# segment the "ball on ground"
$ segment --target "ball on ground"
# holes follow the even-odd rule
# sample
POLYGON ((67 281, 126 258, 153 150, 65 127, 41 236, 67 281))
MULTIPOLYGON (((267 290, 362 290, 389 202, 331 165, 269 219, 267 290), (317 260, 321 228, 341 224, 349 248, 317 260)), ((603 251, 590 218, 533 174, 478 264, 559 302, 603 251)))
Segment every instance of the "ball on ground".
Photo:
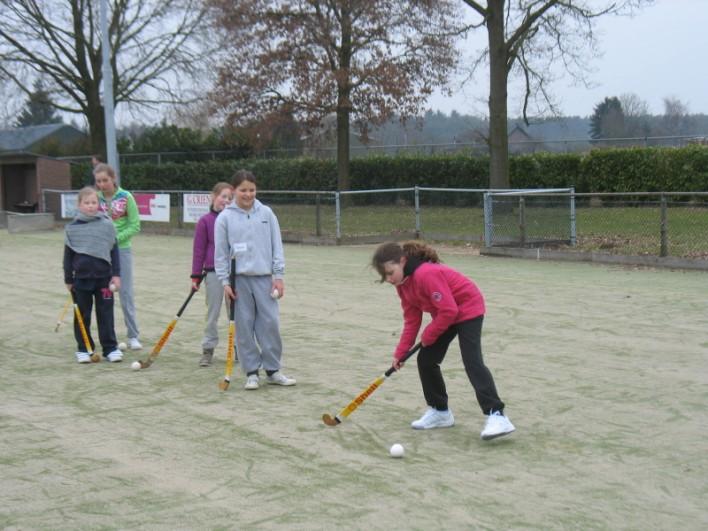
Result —
POLYGON ((277 288, 272 291, 271 296, 274 299, 279 299, 280 295, 280 294, 277 288))
POLYGON ((140 361, 134 361, 131 365, 131 369, 135 371, 140 370, 142 367, 140 361))
POLYGON ((398 458, 403 457, 404 453, 404 448, 401 444, 397 443, 392 445, 390 449, 390 453, 391 457, 398 458))
POLYGON ((118 349, 122 351, 125 351, 127 348, 127 344, 124 342, 120 342, 118 345, 118 349))

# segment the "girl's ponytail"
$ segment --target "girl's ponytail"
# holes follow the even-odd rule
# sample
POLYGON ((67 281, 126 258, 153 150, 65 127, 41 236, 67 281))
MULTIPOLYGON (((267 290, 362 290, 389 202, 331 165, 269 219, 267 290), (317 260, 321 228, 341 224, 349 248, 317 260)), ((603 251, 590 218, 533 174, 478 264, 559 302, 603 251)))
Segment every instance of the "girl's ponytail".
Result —
POLYGON ((412 240, 402 243, 402 249, 404 254, 409 257, 414 257, 424 262, 440 263, 439 257, 436 251, 430 246, 420 241, 412 240))

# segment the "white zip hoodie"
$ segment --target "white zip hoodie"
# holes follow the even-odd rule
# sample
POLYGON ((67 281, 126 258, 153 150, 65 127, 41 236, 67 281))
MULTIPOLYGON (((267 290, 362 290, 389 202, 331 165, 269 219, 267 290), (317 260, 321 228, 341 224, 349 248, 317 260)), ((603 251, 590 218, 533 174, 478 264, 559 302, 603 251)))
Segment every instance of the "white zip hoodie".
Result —
POLYGON ((284 255, 279 223, 273 211, 255 198, 253 206, 248 212, 237 206, 235 201, 226 207, 217 217, 214 230, 215 244, 215 253, 214 262, 216 274, 224 286, 229 284, 230 258, 234 255, 236 259, 236 274, 250 276, 271 275, 276 279, 283 279, 285 266, 284 255))

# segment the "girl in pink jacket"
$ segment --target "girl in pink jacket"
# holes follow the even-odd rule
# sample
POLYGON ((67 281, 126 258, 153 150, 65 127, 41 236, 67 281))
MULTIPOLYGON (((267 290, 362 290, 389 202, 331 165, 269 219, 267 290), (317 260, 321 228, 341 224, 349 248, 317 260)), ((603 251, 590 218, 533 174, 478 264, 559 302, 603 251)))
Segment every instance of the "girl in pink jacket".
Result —
POLYGON ((411 241, 403 244, 385 243, 377 249, 372 259, 372 265, 381 276, 381 282, 388 282, 396 287, 403 309, 404 327, 394 355, 393 365, 397 370, 401 365, 401 359, 413 345, 420 330, 423 312, 431 314, 432 320, 424 329, 421 336, 422 347, 417 358, 419 374, 428 408, 421 418, 412 422, 413 429, 428 429, 454 426, 454 418, 448 406, 448 398, 440 365, 452 340, 457 336, 465 369, 483 413, 488 416, 481 434, 482 439, 487 440, 511 433, 516 428, 504 414, 504 404, 498 395, 492 375, 483 362, 481 347, 481 332, 485 309, 484 298, 475 283, 459 272, 441 263, 435 250, 422 242, 411 241))

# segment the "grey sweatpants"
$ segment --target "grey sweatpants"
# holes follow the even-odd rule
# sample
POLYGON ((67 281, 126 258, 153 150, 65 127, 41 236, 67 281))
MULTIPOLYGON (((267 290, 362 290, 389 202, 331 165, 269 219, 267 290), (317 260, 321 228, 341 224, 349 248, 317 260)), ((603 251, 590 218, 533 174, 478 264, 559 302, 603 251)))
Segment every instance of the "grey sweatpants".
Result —
POLYGON ((131 248, 119 248, 120 259, 121 279, 121 286, 119 292, 120 303, 127 331, 128 338, 139 338, 139 331, 137 323, 135 305, 133 291, 133 261, 131 248))
POLYGON ((271 298, 272 277, 270 275, 256 276, 236 275, 236 282, 237 297, 235 311, 236 335, 237 351, 242 369, 246 374, 256 371, 261 367, 267 371, 275 371, 281 369, 282 345, 279 328, 279 310, 278 301, 271 298))
POLYGON ((206 291, 206 302, 207 308, 206 321, 203 340, 202 341, 202 348, 207 349, 214 349, 218 344, 218 324, 224 298, 223 286, 217 277, 215 272, 208 272, 204 280, 203 285, 206 291))

